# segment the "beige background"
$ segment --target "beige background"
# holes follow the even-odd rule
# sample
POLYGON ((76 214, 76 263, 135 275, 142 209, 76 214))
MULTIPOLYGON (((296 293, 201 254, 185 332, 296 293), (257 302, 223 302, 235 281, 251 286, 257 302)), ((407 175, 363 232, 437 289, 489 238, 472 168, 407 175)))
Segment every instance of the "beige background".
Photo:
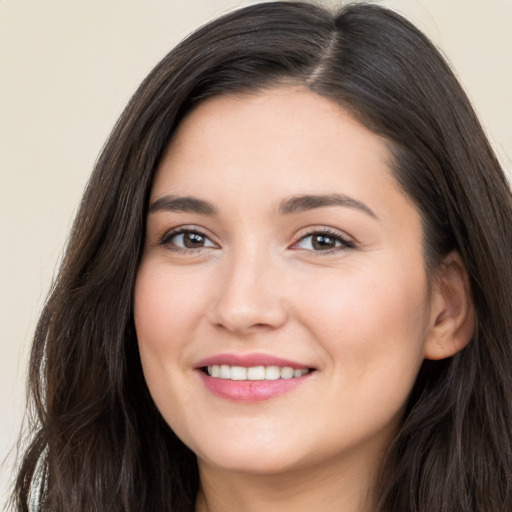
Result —
MULTIPOLYGON (((8 453, 17 436, 23 415, 25 370, 30 340, 36 319, 61 256, 67 233, 84 185, 100 149, 116 119, 135 88, 153 66, 178 41, 199 24, 236 6, 254 3, 231 0, 106 1, 78 0, 56 1, 0 0, 0 442, 0 459, 7 458, 2 467, 0 482, 0 510, 5 500, 14 452, 8 453)), ((508 172, 512 174, 512 131, 509 127, 512 110, 512 0, 391 0, 386 3, 404 13, 421 28, 445 51, 470 95, 508 172)))

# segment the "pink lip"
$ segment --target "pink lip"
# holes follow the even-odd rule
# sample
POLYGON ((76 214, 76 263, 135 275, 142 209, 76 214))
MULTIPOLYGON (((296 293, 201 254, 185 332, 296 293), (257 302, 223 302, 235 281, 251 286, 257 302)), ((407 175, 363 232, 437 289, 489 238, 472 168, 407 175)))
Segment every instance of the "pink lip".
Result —
POLYGON ((254 353, 255 354, 232 354, 226 353, 224 354, 219 354, 203 359, 196 364, 196 368, 198 368, 215 365, 224 365, 248 367, 261 366, 269 366, 290 367, 296 369, 310 368, 309 366, 298 362, 277 357, 271 355, 254 353))
POLYGON ((213 394, 224 399, 237 402, 250 403, 258 402, 276 397, 293 390, 308 380, 312 374, 310 373, 298 378, 263 381, 235 381, 227 379, 217 378, 210 377, 202 371, 198 370, 199 375, 207 389, 213 394))
POLYGON ((253 403, 277 397, 295 389, 307 381, 312 374, 309 373, 299 378, 255 381, 236 381, 209 376, 200 369, 207 366, 224 365, 248 367, 261 366, 269 366, 290 367, 296 369, 310 368, 309 366, 293 361, 265 354, 218 354, 199 361, 196 366, 199 375, 206 388, 214 395, 232 401, 246 403, 253 403))

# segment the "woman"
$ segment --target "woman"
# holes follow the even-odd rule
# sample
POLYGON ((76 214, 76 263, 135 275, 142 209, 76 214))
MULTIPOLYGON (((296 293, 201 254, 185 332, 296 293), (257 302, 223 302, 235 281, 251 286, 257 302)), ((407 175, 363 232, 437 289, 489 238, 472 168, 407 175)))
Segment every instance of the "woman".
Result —
POLYGON ((16 492, 17 508, 59 511, 70 510, 187 510, 500 511, 512 509, 511 376, 512 203, 507 182, 464 93, 439 53, 419 31, 398 15, 374 5, 350 5, 335 13, 302 3, 266 3, 239 10, 205 26, 174 49, 147 77, 122 115, 100 157, 78 213, 62 268, 37 328, 31 360, 31 391, 41 424, 20 468, 16 492))

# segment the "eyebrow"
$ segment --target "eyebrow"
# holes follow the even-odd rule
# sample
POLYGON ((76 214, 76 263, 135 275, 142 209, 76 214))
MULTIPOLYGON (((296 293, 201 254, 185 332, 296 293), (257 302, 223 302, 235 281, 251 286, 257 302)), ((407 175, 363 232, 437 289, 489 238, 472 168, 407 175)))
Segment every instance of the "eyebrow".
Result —
POLYGON ((302 195, 293 197, 282 202, 279 207, 278 210, 281 215, 286 215, 329 206, 339 206, 353 208, 359 210, 373 218, 378 220, 378 216, 365 204, 349 196, 337 194, 330 194, 326 195, 302 195))
POLYGON ((153 213, 163 211, 186 212, 207 215, 213 215, 217 214, 217 209, 209 202, 196 198, 185 196, 166 195, 158 199, 151 204, 149 208, 149 213, 153 213))
MULTIPOLYGON (((281 202, 278 208, 279 215, 287 215, 319 208, 333 206, 338 206, 354 208, 359 210, 373 218, 378 220, 378 216, 365 204, 355 199, 345 195, 335 194, 330 194, 326 195, 302 195, 292 197, 281 202)), ((149 208, 149 214, 164 211, 195 213, 203 215, 216 215, 218 212, 214 205, 204 200, 188 196, 166 195, 154 201, 149 208)))

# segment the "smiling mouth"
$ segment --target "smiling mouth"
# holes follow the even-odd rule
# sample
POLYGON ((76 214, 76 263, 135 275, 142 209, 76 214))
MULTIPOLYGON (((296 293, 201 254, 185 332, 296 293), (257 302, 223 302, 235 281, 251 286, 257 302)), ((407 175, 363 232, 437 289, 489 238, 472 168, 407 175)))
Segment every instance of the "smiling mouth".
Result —
POLYGON ((301 377, 314 371, 312 368, 301 368, 299 369, 285 366, 283 367, 273 365, 265 366, 254 366, 250 367, 226 365, 213 365, 200 368, 205 374, 213 378, 237 381, 273 381, 283 379, 287 380, 301 377))

